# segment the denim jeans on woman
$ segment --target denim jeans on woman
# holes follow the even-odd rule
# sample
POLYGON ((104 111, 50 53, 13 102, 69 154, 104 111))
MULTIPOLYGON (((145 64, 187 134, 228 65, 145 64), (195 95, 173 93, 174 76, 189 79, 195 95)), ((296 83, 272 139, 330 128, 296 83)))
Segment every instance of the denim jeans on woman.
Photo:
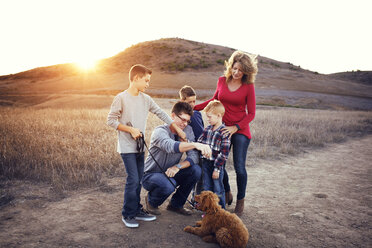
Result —
POLYGON ((223 208, 225 208, 225 192, 223 182, 224 172, 223 168, 220 172, 219 178, 217 179, 213 179, 212 176, 214 169, 214 161, 213 161, 205 159, 202 160, 203 180, 203 190, 208 190, 213 192, 216 193, 220 200, 219 203, 222 207, 223 208))
MULTIPOLYGON (((169 178, 175 186, 179 186, 176 192, 172 197, 170 203, 172 207, 177 208, 182 208, 186 201, 189 194, 196 183, 200 178, 201 174, 201 170, 199 165, 195 164, 191 166, 180 170, 173 178, 169 178)), ((163 173, 157 172, 151 172, 144 175, 142 184, 145 189, 149 191, 149 196, 148 200, 150 205, 154 207, 160 206, 175 190, 175 188, 172 184, 166 177, 163 173)))
POLYGON ((127 174, 127 178, 124 193, 124 201, 122 211, 122 215, 125 217, 135 217, 142 207, 140 203, 141 183, 144 171, 144 153, 120 153, 121 157, 122 157, 127 174))
MULTIPOLYGON (((238 190, 237 197, 238 200, 245 198, 246 189, 247 183, 246 160, 247 153, 248 147, 250 143, 250 139, 242 134, 236 133, 231 136, 231 144, 233 151, 233 160, 234 168, 236 173, 237 187, 238 190)), ((224 178, 223 180, 225 191, 228 192, 230 191, 229 181, 227 172, 224 168, 224 178)))

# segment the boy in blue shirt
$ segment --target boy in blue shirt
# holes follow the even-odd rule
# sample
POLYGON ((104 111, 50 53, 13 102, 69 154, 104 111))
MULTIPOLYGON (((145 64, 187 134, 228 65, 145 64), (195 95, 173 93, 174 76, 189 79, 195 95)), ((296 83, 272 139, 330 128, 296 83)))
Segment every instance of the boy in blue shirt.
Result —
POLYGON ((219 204, 225 209, 225 192, 223 183, 224 171, 224 167, 229 154, 230 145, 231 143, 229 135, 223 134, 221 130, 226 127, 221 120, 225 112, 225 108, 221 102, 217 100, 214 100, 209 102, 205 109, 207 119, 210 125, 205 128, 198 140, 198 142, 209 145, 212 150, 212 155, 210 158, 202 157, 203 186, 203 190, 208 190, 217 194, 220 200, 219 204))
POLYGON ((118 141, 117 150, 121 155, 127 174, 127 178, 124 193, 124 201, 122 211, 122 220, 127 227, 134 228, 139 226, 137 220, 148 221, 154 221, 156 217, 148 214, 142 207, 140 203, 141 181, 144 171, 144 151, 137 151, 137 144, 136 140, 142 136, 145 132, 148 113, 150 112, 156 115, 167 124, 171 125, 181 139, 186 139, 186 135, 173 121, 153 100, 150 96, 144 93, 150 82, 152 71, 143 65, 137 64, 130 69, 129 76, 130 85, 128 89, 115 96, 109 113, 107 119, 107 124, 118 131, 118 141))
MULTIPOLYGON (((194 110, 190 120, 191 121, 189 125, 191 126, 194 133, 195 139, 196 140, 197 140, 203 131, 204 127, 204 123, 200 112, 196 110, 194 110)), ((185 85, 179 90, 180 101, 189 103, 190 104, 192 108, 194 108, 196 100, 196 94, 194 90, 191 86, 185 85)))
MULTIPOLYGON (((189 124, 192 128, 195 137, 195 141, 197 140, 202 133, 204 128, 204 124, 201 113, 199 111, 195 110, 194 110, 190 120, 190 124, 189 124)), ((191 86, 185 85, 179 90, 180 101, 185 102, 191 105, 192 108, 194 108, 196 100, 196 95, 195 91, 191 86)), ((203 180, 202 176, 201 176, 199 181, 196 183, 194 188, 193 188, 191 193, 192 195, 191 201, 194 202, 194 199, 195 195, 200 194, 202 189, 203 180)))

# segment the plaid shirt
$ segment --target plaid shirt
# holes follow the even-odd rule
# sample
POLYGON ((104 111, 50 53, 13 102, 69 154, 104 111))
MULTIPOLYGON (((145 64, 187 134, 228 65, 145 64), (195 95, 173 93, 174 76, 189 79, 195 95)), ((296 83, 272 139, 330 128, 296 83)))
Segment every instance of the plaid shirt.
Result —
MULTIPOLYGON (((210 145, 210 146, 212 150, 212 154, 211 158, 208 159, 210 160, 214 160, 214 167, 220 170, 221 170, 226 161, 228 157, 231 142, 228 136, 221 133, 221 129, 226 127, 223 123, 220 127, 219 127, 214 131, 213 132, 213 127, 214 126, 210 125, 204 129, 201 135, 198 139, 198 142, 210 145)), ((202 158, 206 158, 203 155, 202 158)))

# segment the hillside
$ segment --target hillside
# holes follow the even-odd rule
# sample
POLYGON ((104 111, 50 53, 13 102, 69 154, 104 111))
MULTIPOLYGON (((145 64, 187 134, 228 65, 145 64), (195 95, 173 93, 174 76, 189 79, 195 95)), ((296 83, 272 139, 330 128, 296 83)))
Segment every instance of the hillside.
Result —
MULTIPOLYGON (((0 76, 0 105, 24 105, 37 104, 45 101, 52 96, 56 97, 62 94, 107 94, 114 95, 128 86, 128 71, 133 64, 140 63, 152 68, 154 72, 148 93, 154 96, 176 97, 179 88, 188 83, 195 88, 200 99, 209 97, 213 94, 218 77, 223 74, 224 62, 236 49, 177 38, 169 38, 139 43, 128 48, 114 56, 100 61, 93 71, 82 71, 72 64, 64 64, 38 68, 15 74, 0 76)), ((338 77, 318 73, 303 69, 288 62, 282 62, 261 56, 259 56, 259 71, 256 84, 258 102, 272 105, 289 105, 320 108, 333 108, 336 103, 324 101, 330 95, 352 97, 351 102, 357 97, 362 99, 362 105, 371 105, 372 94, 371 85, 355 82, 346 77, 338 77)), ((355 106, 339 106, 348 109, 355 109, 355 106)), ((335 102, 342 102, 340 99, 335 102)), ((365 109, 370 107, 361 107, 365 109)))
POLYGON ((359 71, 343 72, 331 74, 329 75, 334 78, 344 80, 348 80, 364 84, 368 85, 372 85, 372 71, 361 71, 357 70, 359 71))

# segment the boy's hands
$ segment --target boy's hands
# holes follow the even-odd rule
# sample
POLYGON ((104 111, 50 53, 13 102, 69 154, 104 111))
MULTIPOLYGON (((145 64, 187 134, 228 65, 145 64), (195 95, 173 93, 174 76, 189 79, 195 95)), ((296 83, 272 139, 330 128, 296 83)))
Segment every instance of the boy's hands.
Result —
POLYGON ((187 138, 185 132, 180 128, 173 122, 171 125, 173 127, 177 134, 180 139, 180 141, 187 142, 187 138))
POLYGON ((209 145, 200 143, 194 142, 195 148, 201 152, 203 156, 207 158, 211 157, 212 152, 210 147, 209 145))
POLYGON ((133 139, 135 140, 139 138, 140 137, 142 137, 142 133, 141 132, 138 128, 134 128, 130 122, 129 121, 126 125, 120 124, 118 125, 117 130, 125 132, 130 133, 133 139))
POLYGON ((130 133, 133 139, 135 140, 139 138, 140 137, 142 137, 142 134, 140 130, 136 128, 132 127, 130 129, 130 133))
POLYGON ((215 179, 219 179, 219 174, 221 174, 217 171, 213 171, 212 175, 212 179, 217 180, 215 179))

